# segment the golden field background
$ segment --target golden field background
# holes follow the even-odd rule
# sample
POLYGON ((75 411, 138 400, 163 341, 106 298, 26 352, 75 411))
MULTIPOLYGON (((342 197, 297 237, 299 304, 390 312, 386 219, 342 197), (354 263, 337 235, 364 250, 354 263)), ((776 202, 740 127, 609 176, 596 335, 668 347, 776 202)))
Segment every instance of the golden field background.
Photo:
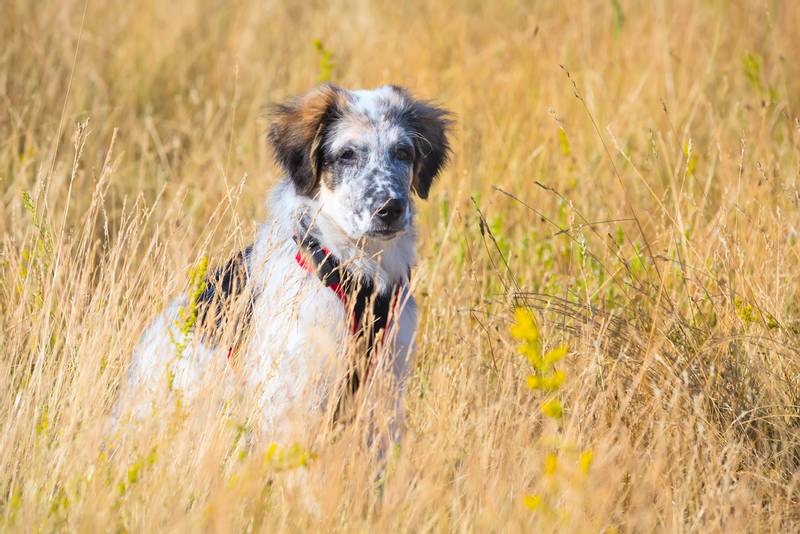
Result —
POLYGON ((800 529, 800 214, 800 62, 800 6, 784 1, 395 2, 45 1, 5 0, 0 34, 0 531, 347 531, 787 532, 800 529), (416 362, 407 401, 407 435, 380 481, 375 480, 357 429, 300 448, 245 439, 254 421, 247 399, 221 408, 213 390, 191 410, 113 432, 108 421, 131 350, 148 319, 187 287, 187 270, 206 254, 213 266, 248 242, 265 216, 265 192, 280 177, 264 140, 263 105, 303 92, 326 76, 348 88, 397 83, 454 111, 453 161, 419 211, 420 259, 413 281, 422 312, 416 362), (509 332, 515 305, 534 309, 546 350, 565 343, 570 351, 556 366, 566 377, 554 393, 527 388, 531 369, 509 332), (564 406, 561 420, 544 416, 540 405, 555 398, 564 406), (313 43, 317 38, 332 55, 332 69, 313 43))

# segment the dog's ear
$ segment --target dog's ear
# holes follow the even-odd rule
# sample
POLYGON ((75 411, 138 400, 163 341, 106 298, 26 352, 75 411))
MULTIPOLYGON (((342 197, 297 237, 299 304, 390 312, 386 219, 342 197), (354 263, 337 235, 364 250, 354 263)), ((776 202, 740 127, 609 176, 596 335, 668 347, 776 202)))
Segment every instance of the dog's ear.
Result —
POLYGON ((448 140, 448 132, 452 124, 452 114, 448 111, 425 101, 414 100, 405 89, 394 87, 407 98, 405 114, 411 129, 415 145, 416 157, 414 161, 414 174, 412 187, 422 200, 427 198, 432 184, 434 180, 447 163, 450 153, 450 148, 448 140))
POLYGON ((343 90, 331 84, 325 84, 315 88, 305 95, 291 99, 285 103, 276 105, 270 111, 271 123, 268 136, 273 147, 276 159, 293 182, 298 195, 312 196, 318 190, 322 165, 322 147, 326 131, 341 113, 341 108, 346 96, 343 90))

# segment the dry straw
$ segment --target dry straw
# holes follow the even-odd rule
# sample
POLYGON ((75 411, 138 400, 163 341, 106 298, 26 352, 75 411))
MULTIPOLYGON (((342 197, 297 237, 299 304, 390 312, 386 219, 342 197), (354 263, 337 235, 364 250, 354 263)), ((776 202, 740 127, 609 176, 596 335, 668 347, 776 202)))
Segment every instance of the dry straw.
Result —
MULTIPOLYGON (((788 532, 800 523, 800 188, 800 64, 795 60, 800 13, 795 2, 668 1, 502 2, 159 2, 9 1, 0 24, 0 531, 347 531, 788 532), (412 280, 421 309, 417 357, 406 403, 407 435, 379 479, 369 464, 362 421, 305 443, 273 443, 259 436, 253 400, 224 393, 225 361, 192 402, 112 432, 108 423, 134 343, 146 322, 174 296, 199 286, 185 274, 198 264, 212 269, 247 244, 265 213, 263 197, 278 177, 263 139, 262 105, 305 91, 322 78, 353 88, 395 82, 441 102, 457 114, 453 162, 419 211, 420 261, 412 280)), ((189 309, 181 327, 194 327, 189 309)))

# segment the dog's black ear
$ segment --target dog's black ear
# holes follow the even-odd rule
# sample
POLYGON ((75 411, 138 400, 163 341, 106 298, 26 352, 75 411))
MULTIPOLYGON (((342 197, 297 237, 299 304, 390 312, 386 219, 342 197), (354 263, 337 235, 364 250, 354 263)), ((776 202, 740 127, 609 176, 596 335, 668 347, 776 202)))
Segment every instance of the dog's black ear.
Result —
POLYGON ((293 182, 298 195, 312 196, 318 190, 322 165, 322 146, 327 129, 340 115, 346 96, 343 90, 331 84, 325 84, 315 88, 305 95, 291 99, 285 103, 276 105, 270 111, 271 123, 268 136, 273 147, 276 159, 293 182))
POLYGON ((448 132, 453 122, 451 113, 428 102, 413 99, 406 90, 395 86, 395 89, 406 97, 407 102, 404 114, 412 131, 416 153, 414 164, 414 175, 412 187, 422 200, 427 198, 432 184, 434 180, 447 163, 450 153, 450 148, 448 140, 448 132))

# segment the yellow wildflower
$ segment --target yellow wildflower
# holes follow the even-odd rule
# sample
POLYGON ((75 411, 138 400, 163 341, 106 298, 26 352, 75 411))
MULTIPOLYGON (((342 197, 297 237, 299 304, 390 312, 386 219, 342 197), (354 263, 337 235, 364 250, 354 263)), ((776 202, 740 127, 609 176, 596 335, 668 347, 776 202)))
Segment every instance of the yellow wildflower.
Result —
POLYGON ((542 507, 543 500, 540 495, 532 494, 523 496, 523 502, 524 506, 531 510, 536 510, 542 507))
POLYGON ((556 471, 558 466, 558 462, 556 454, 552 453, 547 453, 545 460, 544 473, 549 476, 554 474, 556 471))
POLYGON ((539 339, 539 330, 535 318, 530 310, 520 307, 515 310, 515 322, 510 331, 512 336, 517 339, 523 341, 531 341, 539 339))
POLYGON ((560 370, 556 370, 552 374, 545 376, 534 374, 530 375, 527 380, 527 384, 530 389, 539 390, 550 392, 555 391, 564 383, 566 376, 565 372, 560 370))
POLYGON ((544 402, 541 408, 544 415, 553 419, 561 419, 563 415, 563 409, 561 403, 556 399, 551 399, 544 402))
POLYGON ((547 369, 557 362, 563 359, 566 355, 568 351, 568 347, 565 345, 559 345, 559 346, 547 352, 543 358, 543 366, 547 369))
POLYGON ((586 450, 581 453, 579 457, 579 468, 582 473, 588 474, 590 468, 593 460, 593 452, 590 450, 586 450))

